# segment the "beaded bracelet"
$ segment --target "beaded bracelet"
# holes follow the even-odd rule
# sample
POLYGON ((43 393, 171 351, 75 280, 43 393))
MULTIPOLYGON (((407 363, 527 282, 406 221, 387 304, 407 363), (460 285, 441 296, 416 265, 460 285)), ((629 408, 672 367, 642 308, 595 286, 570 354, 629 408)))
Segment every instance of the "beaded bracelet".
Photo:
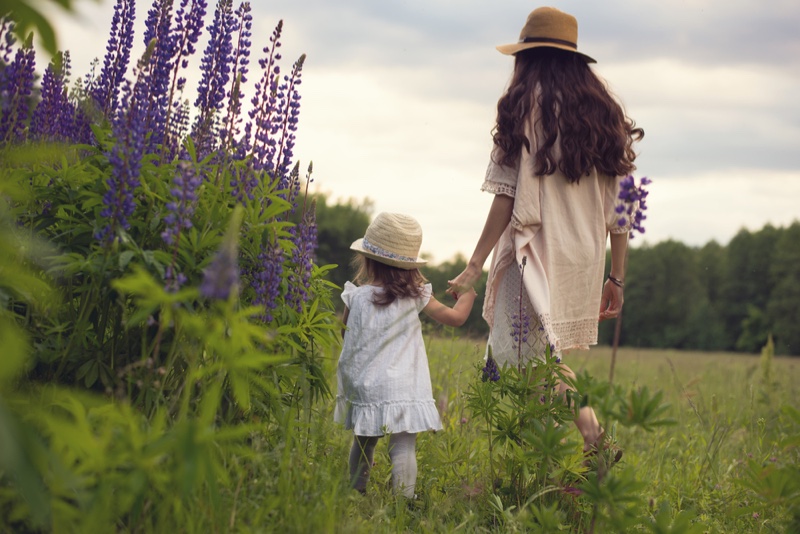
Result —
POLYGON ((625 285, 623 281, 620 280, 609 275, 608 280, 612 282, 615 285, 623 289, 625 285))

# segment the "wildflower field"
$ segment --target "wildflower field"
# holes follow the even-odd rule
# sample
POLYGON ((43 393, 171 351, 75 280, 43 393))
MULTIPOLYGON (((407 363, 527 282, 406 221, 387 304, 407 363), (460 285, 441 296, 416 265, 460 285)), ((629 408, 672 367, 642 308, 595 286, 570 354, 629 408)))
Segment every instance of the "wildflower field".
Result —
POLYGON ((262 43, 252 43, 250 3, 155 0, 147 14, 136 14, 133 0, 118 0, 105 52, 92 71, 72 78, 68 51, 55 54, 39 78, 31 37, 17 35, 13 16, 0 19, 0 532, 675 532, 800 532, 800 412, 795 405, 800 377, 797 360, 776 358, 769 343, 759 357, 620 349, 611 379, 609 349, 566 356, 578 374, 574 393, 563 399, 553 394, 554 359, 528 372, 484 369, 482 342, 431 328, 427 338, 434 391, 446 430, 418 439, 418 499, 399 499, 391 494, 388 455, 381 445, 366 497, 348 489, 347 457, 351 436, 332 422, 334 376, 342 326, 334 310, 339 288, 329 281, 330 266, 314 263, 317 235, 314 200, 307 193, 313 166, 295 161, 293 151, 299 123, 304 58, 281 58, 282 21, 262 43), (611 437, 626 451, 619 465, 601 453, 587 464, 570 419, 586 403, 594 407, 611 437), (193 62, 201 74, 197 87, 187 88, 185 72, 193 62), (143 39, 147 49, 141 58, 129 57, 133 39, 143 39), (136 16, 145 19, 145 35, 132 34, 136 16))

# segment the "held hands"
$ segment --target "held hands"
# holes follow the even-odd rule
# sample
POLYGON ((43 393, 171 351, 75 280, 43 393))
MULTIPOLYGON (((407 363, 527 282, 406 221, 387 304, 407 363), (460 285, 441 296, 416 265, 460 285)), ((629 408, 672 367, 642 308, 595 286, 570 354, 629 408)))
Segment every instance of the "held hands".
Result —
POLYGON ((448 281, 449 287, 446 291, 446 293, 452 295, 456 300, 461 296, 472 293, 473 298, 477 295, 474 289, 474 286, 480 278, 482 272, 473 266, 468 265, 463 272, 458 275, 455 279, 448 281))
POLYGON ((623 296, 623 288, 617 285, 610 280, 607 279, 603 287, 599 317, 599 321, 618 317, 622 309, 624 299, 623 296))

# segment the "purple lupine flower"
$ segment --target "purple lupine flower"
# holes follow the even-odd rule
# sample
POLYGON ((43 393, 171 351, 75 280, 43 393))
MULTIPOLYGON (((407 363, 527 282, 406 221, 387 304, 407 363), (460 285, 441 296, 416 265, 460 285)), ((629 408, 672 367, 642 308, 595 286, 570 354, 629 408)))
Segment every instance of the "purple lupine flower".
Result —
POLYGON ((621 215, 624 212, 627 216, 622 216, 618 218, 617 224, 621 227, 625 227, 629 222, 631 227, 630 233, 630 237, 634 238, 634 231, 644 234, 645 230, 641 223, 646 219, 644 212, 647 208, 646 201, 648 194, 644 186, 649 185, 653 181, 646 177, 642 177, 638 186, 633 176, 629 175, 620 181, 620 191, 618 196, 623 203, 615 208, 616 212, 621 215))
POLYGON ((280 20, 269 39, 270 43, 263 50, 266 54, 265 58, 258 60, 263 73, 261 80, 255 84, 255 93, 251 100, 252 108, 249 114, 251 121, 246 124, 244 141, 248 144, 252 134, 252 144, 251 151, 254 167, 258 170, 265 170, 269 173, 273 173, 275 166, 276 142, 274 138, 281 128, 281 119, 277 116, 279 112, 278 101, 283 98, 284 94, 279 85, 280 67, 277 63, 281 58, 281 54, 277 51, 281 45, 280 38, 284 21, 280 20))
POLYGON ((282 247, 277 241, 262 244, 262 249, 258 256, 257 270, 252 274, 252 286, 256 294, 254 304, 264 306, 264 311, 260 319, 267 323, 273 321, 272 310, 277 307, 283 268, 284 255, 282 247))
POLYGON ((198 156, 202 158, 212 152, 217 135, 217 113, 223 108, 227 85, 230 79, 233 54, 232 35, 238 30, 236 26, 238 21, 232 10, 232 0, 219 0, 215 12, 214 20, 209 29, 209 41, 204 53, 201 63, 202 76, 198 88, 197 97, 194 104, 198 111, 198 115, 192 129, 192 136, 198 151, 198 156))
POLYGON ((185 84, 185 78, 180 76, 180 70, 188 68, 188 58, 195 53, 195 46, 198 41, 204 25, 203 17, 206 13, 207 0, 182 0, 176 14, 176 24, 171 34, 174 47, 173 52, 171 82, 166 102, 168 106, 165 122, 165 143, 164 152, 168 159, 173 158, 185 133, 186 126, 184 122, 188 120, 188 113, 184 114, 180 99, 175 96, 181 93, 185 84), (188 1, 192 2, 191 7, 187 9, 188 1))
POLYGON ((30 112, 28 101, 32 92, 35 72, 35 54, 30 37, 23 46, 18 49, 13 60, 2 69, 3 76, 0 80, 0 143, 8 143, 12 141, 20 141, 24 139, 25 127, 30 112))
POLYGON ((246 83, 249 70, 249 61, 251 41, 252 19, 249 2, 243 2, 236 11, 237 25, 239 33, 233 54, 233 69, 231 73, 231 86, 228 92, 228 106, 223 128, 221 146, 225 149, 231 148, 235 140, 240 134, 239 126, 242 121, 241 114, 243 95, 242 84, 246 83))
POLYGON ((487 358, 485 366, 482 369, 482 373, 481 378, 483 382, 491 381, 496 383, 500 378, 500 374, 499 369, 496 362, 491 355, 487 358))
POLYGON ((511 315, 511 324, 512 348, 517 349, 518 361, 518 367, 521 371, 522 365, 522 349, 523 345, 528 343, 528 337, 530 333, 530 317, 527 308, 524 303, 523 295, 526 293, 523 284, 524 272, 527 262, 527 256, 523 256, 521 263, 519 266, 520 272, 520 285, 518 294, 516 298, 518 303, 518 311, 511 315))
MULTIPOLYGON (((232 189, 232 195, 238 200, 244 203, 245 199, 254 199, 254 192, 259 183, 258 176, 264 172, 259 173, 254 170, 252 166, 247 164, 231 167, 231 178, 230 185, 232 189)), ((234 159, 240 159, 241 150, 234 153, 234 159)))
POLYGON ((174 264, 167 266, 164 277, 165 281, 165 290, 169 292, 175 292, 180 289, 181 286, 186 283, 187 277, 182 273, 176 270, 174 264))
POLYGON ((70 64, 69 52, 56 54, 48 66, 42 79, 41 90, 41 98, 34 110, 29 129, 30 135, 34 138, 39 139, 61 141, 74 141, 75 113, 75 107, 70 103, 67 90, 70 64))
MULTIPOLYGON (((0 16, 0 65, 5 66, 9 63, 14 44, 16 41, 13 31, 15 25, 14 21, 7 17, 0 16)), ((3 69, 0 69, 0 82, 3 78, 3 69)), ((2 87, 1 82, 0 87, 2 87)))
POLYGON ((101 72, 98 80, 91 85, 90 94, 105 117, 110 117, 115 113, 118 104, 119 94, 130 60, 130 51, 134 40, 135 0, 117 0, 114 10, 111 29, 101 72))
POLYGON ((238 294, 239 288, 239 273, 237 257, 238 233, 229 231, 225 236, 219 250, 216 254, 209 267, 204 270, 204 277, 199 289, 201 294, 205 297, 211 299, 226 300, 232 295, 238 294))
POLYGON ((112 168, 111 176, 105 181, 109 188, 103 197, 104 209, 99 213, 108 222, 96 232, 95 237, 106 244, 110 244, 120 229, 127 230, 130 226, 128 219, 133 213, 136 207, 134 193, 140 184, 141 163, 145 148, 147 85, 147 78, 140 72, 133 87, 127 81, 123 82, 121 108, 112 124, 112 132, 116 141, 107 155, 112 168))
POLYGON ((172 16, 172 0, 154 0, 146 21, 145 44, 151 52, 148 57, 149 61, 145 71, 145 76, 147 80, 148 96, 143 103, 146 109, 145 124, 149 134, 147 138, 147 151, 151 153, 155 152, 157 147, 163 144, 167 133, 167 117, 170 104, 169 97, 170 83, 172 79, 172 66, 177 54, 178 46, 178 35, 171 30, 172 16))
POLYGON ((286 83, 285 90, 285 100, 281 100, 281 112, 279 116, 282 120, 281 136, 278 147, 276 158, 277 167, 276 173, 283 181, 280 188, 290 188, 288 201, 294 203, 297 193, 297 188, 292 188, 287 176, 292 163, 293 150, 296 137, 295 133, 299 122, 300 94, 297 88, 301 83, 302 69, 306 57, 304 53, 293 65, 291 76, 283 76, 286 83))
POLYGON ((202 178, 196 174, 195 170, 189 162, 180 162, 173 180, 173 187, 170 192, 173 199, 165 205, 169 212, 164 218, 166 229, 160 234, 168 245, 176 245, 179 240, 181 231, 192 227, 191 219, 197 203, 197 190, 202 182, 202 178))
POLYGON ((317 244, 317 227, 315 219, 315 209, 313 205, 310 209, 305 212, 300 223, 291 228, 292 240, 295 246, 292 253, 292 261, 294 268, 288 277, 288 293, 286 299, 289 306, 293 307, 296 311, 301 312, 303 304, 309 299, 309 284, 313 267, 313 259, 317 244))

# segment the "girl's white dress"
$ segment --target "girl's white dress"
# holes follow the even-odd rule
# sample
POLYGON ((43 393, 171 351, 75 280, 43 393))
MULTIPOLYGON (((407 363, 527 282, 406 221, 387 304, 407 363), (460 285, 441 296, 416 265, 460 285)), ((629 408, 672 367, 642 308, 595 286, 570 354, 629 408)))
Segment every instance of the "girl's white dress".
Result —
POLYGON ((374 293, 384 291, 380 287, 368 285, 358 287, 346 281, 341 298, 349 309, 347 328, 337 370, 338 391, 333 419, 360 436, 381 436, 388 433, 408 432, 413 433, 442 429, 441 420, 432 395, 429 367, 421 329, 419 314, 428 303, 432 294, 431 284, 426 284, 419 298, 399 298, 387 306, 377 306, 372 302, 374 293))

